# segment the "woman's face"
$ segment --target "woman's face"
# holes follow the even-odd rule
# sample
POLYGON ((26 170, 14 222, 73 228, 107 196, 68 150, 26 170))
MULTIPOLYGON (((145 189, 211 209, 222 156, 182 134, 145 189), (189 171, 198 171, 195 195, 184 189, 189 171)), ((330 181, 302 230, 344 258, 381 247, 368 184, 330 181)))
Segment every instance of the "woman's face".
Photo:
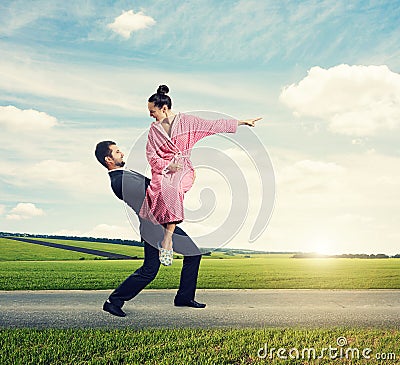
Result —
POLYGON ((154 105, 154 102, 149 102, 148 104, 148 108, 151 117, 156 119, 157 121, 161 121, 166 118, 167 114, 166 115, 167 106, 165 105, 160 109, 154 105))

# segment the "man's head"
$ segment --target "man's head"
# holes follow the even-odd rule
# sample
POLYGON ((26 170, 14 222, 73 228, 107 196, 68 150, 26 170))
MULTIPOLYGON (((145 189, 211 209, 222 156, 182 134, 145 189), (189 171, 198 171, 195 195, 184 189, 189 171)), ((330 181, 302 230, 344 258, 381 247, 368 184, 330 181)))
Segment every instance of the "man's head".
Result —
POLYGON ((123 160, 124 155, 117 146, 115 142, 111 141, 103 141, 96 144, 95 155, 98 161, 109 170, 122 167, 126 164, 123 160))

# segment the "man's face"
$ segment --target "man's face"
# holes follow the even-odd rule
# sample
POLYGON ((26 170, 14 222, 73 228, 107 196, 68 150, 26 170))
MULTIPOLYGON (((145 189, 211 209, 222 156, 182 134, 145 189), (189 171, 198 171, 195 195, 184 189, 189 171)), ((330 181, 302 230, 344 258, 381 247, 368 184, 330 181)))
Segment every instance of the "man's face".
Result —
POLYGON ((157 121, 161 121, 166 117, 165 110, 167 107, 165 106, 161 109, 155 106, 154 103, 155 102, 149 102, 148 105, 148 109, 151 117, 156 119, 157 121))
POLYGON ((122 167, 126 164, 125 163, 123 160, 124 155, 117 145, 110 145, 109 148, 111 151, 111 157, 107 157, 110 158, 111 158, 112 162, 113 163, 115 167, 122 167))

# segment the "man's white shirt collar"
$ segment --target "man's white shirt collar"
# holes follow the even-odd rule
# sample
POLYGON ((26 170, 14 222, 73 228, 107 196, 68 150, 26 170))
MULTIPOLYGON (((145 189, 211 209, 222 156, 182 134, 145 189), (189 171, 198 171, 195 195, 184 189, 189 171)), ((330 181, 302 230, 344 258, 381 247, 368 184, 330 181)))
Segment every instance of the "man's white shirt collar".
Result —
POLYGON ((121 168, 117 168, 110 170, 108 170, 108 173, 110 173, 114 171, 121 170, 126 170, 125 167, 119 167, 121 168))

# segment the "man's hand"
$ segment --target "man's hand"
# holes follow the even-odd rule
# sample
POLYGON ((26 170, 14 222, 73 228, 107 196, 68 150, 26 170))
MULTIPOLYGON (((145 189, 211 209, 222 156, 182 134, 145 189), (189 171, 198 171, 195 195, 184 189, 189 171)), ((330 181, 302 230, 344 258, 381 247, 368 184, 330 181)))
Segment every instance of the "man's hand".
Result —
POLYGON ((171 172, 175 172, 181 169, 182 169, 182 165, 175 163, 171 163, 167 166, 167 170, 171 172))
POLYGON ((241 125, 246 125, 251 127, 255 127, 255 122, 258 121, 262 119, 261 117, 253 119, 240 120, 238 123, 239 127, 241 125))

